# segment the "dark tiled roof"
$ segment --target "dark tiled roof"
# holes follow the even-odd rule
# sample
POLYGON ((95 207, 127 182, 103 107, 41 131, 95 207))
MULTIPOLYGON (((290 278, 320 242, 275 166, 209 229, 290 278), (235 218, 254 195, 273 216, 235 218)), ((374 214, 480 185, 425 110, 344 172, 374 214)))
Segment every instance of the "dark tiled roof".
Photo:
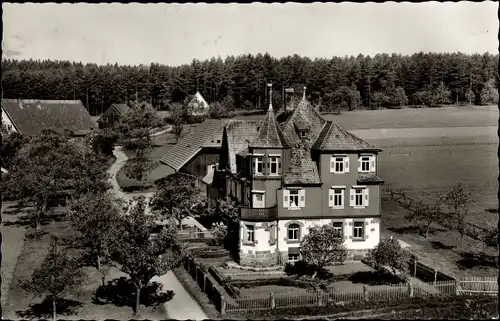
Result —
POLYGON ((262 148, 283 148, 285 144, 281 133, 274 113, 272 109, 267 111, 267 113, 264 119, 261 124, 256 140, 250 145, 251 147, 262 148))
POLYGON ((253 120, 231 120, 226 124, 226 129, 228 137, 229 161, 231 173, 236 173, 236 155, 240 155, 242 153, 248 153, 248 147, 251 142, 254 141, 258 133, 259 126, 261 125, 261 121, 253 120))
POLYGON ((346 151, 350 150, 355 151, 381 151, 381 149, 374 145, 360 138, 345 130, 336 124, 332 122, 328 122, 321 132, 318 138, 314 144, 312 148, 318 150, 332 151, 339 150, 346 151))
POLYGON ((90 132, 96 125, 81 102, 76 100, 31 100, 1 99, 2 107, 12 121, 15 127, 22 135, 31 136, 41 134, 42 130, 49 129, 61 132, 65 130, 69 130, 76 134, 81 134, 90 132))
POLYGON ((321 182, 316 164, 315 164, 311 158, 311 152, 309 148, 303 144, 299 144, 299 146, 291 149, 291 154, 289 166, 283 178, 284 184, 287 185, 315 184, 320 184, 321 182))
POLYGON ((326 121, 321 116, 306 99, 302 99, 296 108, 286 121, 281 124, 281 129, 286 142, 291 146, 295 146, 300 140, 296 130, 296 126, 300 126, 300 129, 309 128, 308 140, 312 142, 316 141, 326 121))
POLYGON ((221 147, 223 129, 228 120, 207 120, 194 128, 162 157, 160 161, 161 162, 171 167, 177 171, 188 162, 204 147, 221 147))
POLYGON ((376 175, 374 174, 363 174, 358 177, 358 184, 369 183, 384 183, 384 181, 376 175))

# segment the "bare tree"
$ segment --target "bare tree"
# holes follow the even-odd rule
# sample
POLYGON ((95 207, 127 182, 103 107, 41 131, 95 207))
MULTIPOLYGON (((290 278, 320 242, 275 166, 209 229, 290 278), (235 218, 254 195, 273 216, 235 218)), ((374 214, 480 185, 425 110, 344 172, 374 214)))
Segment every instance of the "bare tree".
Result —
POLYGON ((456 221, 457 226, 456 227, 459 232, 461 236, 461 250, 463 250, 463 244, 466 226, 467 221, 469 212, 469 207, 473 199, 473 195, 469 192, 466 191, 464 186, 462 182, 459 182, 451 188, 449 192, 443 197, 444 202, 448 207, 450 211, 450 214, 456 221))

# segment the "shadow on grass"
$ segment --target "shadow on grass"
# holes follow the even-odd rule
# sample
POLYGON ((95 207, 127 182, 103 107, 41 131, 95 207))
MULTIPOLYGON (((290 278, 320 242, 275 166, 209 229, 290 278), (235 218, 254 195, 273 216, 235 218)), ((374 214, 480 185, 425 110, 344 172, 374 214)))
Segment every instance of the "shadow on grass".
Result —
MULTIPOLYGON (((135 306, 135 299, 136 287, 129 278, 121 277, 108 282, 105 286, 100 286, 97 290, 92 300, 92 303, 102 305, 110 303, 122 308, 124 306, 134 308, 135 306)), ((161 304, 171 300, 175 294, 172 290, 162 291, 162 284, 156 282, 152 282, 149 286, 141 290, 140 303, 148 307, 153 306, 155 308, 161 304)))
MULTIPOLYGON (((66 221, 66 214, 64 213, 50 213, 46 215, 44 215, 39 221, 39 225, 43 226, 47 225, 55 221, 56 222, 66 221)), ((33 227, 34 227, 33 223, 29 215, 25 215, 20 217, 16 220, 14 221, 9 221, 3 222, 4 227, 5 226, 28 227, 32 226, 33 227)))
MULTIPOLYGON (((24 319, 34 319, 32 318, 40 319, 51 318, 53 313, 52 308, 52 301, 48 296, 41 303, 31 304, 27 310, 23 311, 16 311, 16 314, 20 317, 24 319)), ((56 312, 58 316, 64 316, 75 315, 79 308, 83 306, 81 302, 73 300, 59 299, 56 303, 56 312)))
POLYGON ((439 241, 432 241, 431 244, 434 249, 452 249, 455 247, 452 245, 446 245, 439 241))
POLYGON ((375 285, 398 284, 403 283, 406 281, 400 277, 384 271, 361 271, 355 273, 348 278, 348 280, 354 283, 360 283, 370 285, 375 285))
MULTIPOLYGON (((418 226, 410 225, 412 226, 394 227, 389 228, 387 229, 391 231, 400 234, 413 234, 426 237, 425 236, 425 232, 423 228, 418 226)), ((438 232, 442 232, 447 230, 445 228, 441 228, 431 227, 429 230, 429 235, 432 235, 437 233, 438 232)))
POLYGON ((490 255, 483 253, 465 252, 461 253, 462 259, 455 261, 461 270, 470 269, 476 267, 498 267, 497 263, 498 257, 490 255))
MULTIPOLYGON (((293 264, 287 263, 285 266, 285 273, 289 276, 295 275, 299 276, 312 276, 315 271, 314 267, 310 266, 306 262, 302 261, 298 261, 293 264)), ((326 280, 331 278, 335 275, 329 271, 322 267, 317 273, 316 278, 326 280)))

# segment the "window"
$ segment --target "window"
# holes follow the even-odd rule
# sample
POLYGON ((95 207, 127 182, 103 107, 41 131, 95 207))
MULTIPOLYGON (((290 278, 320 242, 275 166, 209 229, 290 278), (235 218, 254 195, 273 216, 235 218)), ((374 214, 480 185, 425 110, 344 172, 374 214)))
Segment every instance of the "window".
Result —
POLYGON ((307 137, 307 132, 305 131, 300 131, 299 134, 300 132, 300 137, 303 138, 307 137))
POLYGON ((284 208, 293 209, 299 209, 305 207, 305 190, 303 189, 294 189, 290 190, 286 189, 284 190, 283 191, 283 206, 284 208))
POLYGON ((254 170, 255 174, 257 174, 262 175, 263 171, 263 157, 256 157, 254 163, 254 170))
POLYGON ((337 187, 333 188, 329 190, 329 206, 335 209, 343 209, 344 207, 344 192, 345 188, 343 187, 337 187))
POLYGON ((370 170, 370 157, 366 156, 362 156, 364 157, 361 157, 361 172, 369 172, 370 170))
POLYGON ((246 242, 250 243, 254 243, 254 226, 252 225, 246 225, 246 242))
POLYGON ((289 207, 299 207, 299 191, 297 190, 290 190, 289 192, 290 196, 289 207))
POLYGON ((278 170, 280 166, 280 164, 279 157, 270 157, 269 161, 270 163, 270 174, 273 175, 278 175, 278 170))
POLYGON ((376 159, 375 155, 363 155, 359 157, 358 162, 358 171, 361 172, 367 173, 368 172, 376 172, 375 163, 375 159, 376 159))
POLYGON ((344 155, 334 155, 330 160, 330 172, 333 173, 348 173, 349 171, 349 160, 348 156, 344 155))
POLYGON ((343 222, 333 222, 333 229, 341 236, 339 237, 343 237, 343 222))
POLYGON ((298 261, 299 259, 299 254, 288 254, 288 261, 294 263, 298 261))
POLYGON ((350 204, 352 207, 359 208, 363 208, 369 205, 369 191, 366 187, 362 186, 354 186, 351 190, 350 200, 350 204))
POLYGON ((299 224, 297 224, 293 223, 295 224, 290 224, 288 227, 288 240, 297 241, 299 240, 299 234, 300 228, 299 224))
POLYGON ((12 127, 11 125, 7 125, 7 130, 10 131, 11 131, 12 127))
POLYGON ((364 222, 359 222, 359 221, 353 223, 353 238, 356 239, 360 239, 364 238, 364 222))

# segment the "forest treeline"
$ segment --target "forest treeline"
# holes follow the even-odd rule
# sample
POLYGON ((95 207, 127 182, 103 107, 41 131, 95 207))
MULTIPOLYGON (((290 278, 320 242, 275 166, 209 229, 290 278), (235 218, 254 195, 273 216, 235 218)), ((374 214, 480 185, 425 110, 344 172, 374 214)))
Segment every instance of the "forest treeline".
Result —
POLYGON ((202 61, 194 59, 191 63, 178 66, 169 66, 153 63, 149 66, 101 65, 64 61, 6 60, 2 62, 3 98, 41 99, 77 99, 82 101, 92 114, 98 114, 114 103, 121 103, 136 99, 151 102, 155 108, 164 109, 171 102, 181 102, 198 90, 209 103, 230 98, 234 108, 256 109, 266 107, 268 96, 268 81, 273 83, 273 105, 282 107, 285 89, 294 88, 296 97, 302 97, 303 86, 307 86, 307 96, 315 104, 319 104, 322 110, 329 110, 344 105, 351 109, 361 105, 375 108, 408 105, 473 104, 491 103, 498 99, 498 54, 426 53, 421 52, 408 56, 393 54, 378 54, 373 57, 363 55, 325 59, 312 59, 295 55, 278 59, 266 54, 230 56, 224 59, 214 58, 202 61))

